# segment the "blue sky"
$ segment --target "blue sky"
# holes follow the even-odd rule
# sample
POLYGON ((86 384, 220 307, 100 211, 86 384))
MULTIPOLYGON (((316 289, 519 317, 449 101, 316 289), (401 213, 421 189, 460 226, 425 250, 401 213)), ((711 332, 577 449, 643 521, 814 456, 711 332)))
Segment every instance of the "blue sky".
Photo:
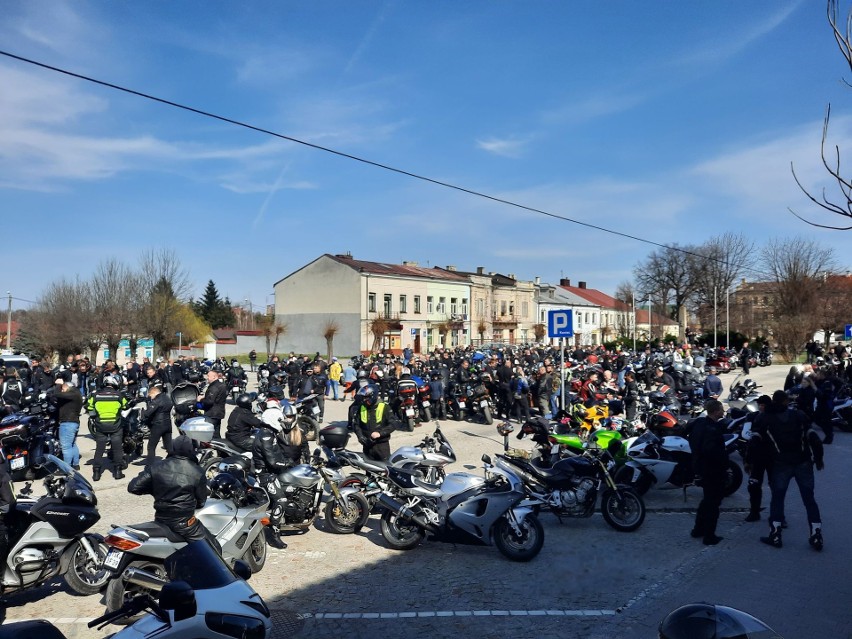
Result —
MULTIPOLYGON (((4 0, 0 6, 0 49, 170 99, 329 147, 571 217, 664 242, 700 242, 711 234, 737 230, 757 239, 805 235, 834 246, 847 269, 850 234, 809 228, 786 210, 812 211, 793 182, 788 165, 793 160, 805 184, 818 190, 825 181, 818 154, 824 108, 832 102, 831 141, 852 152, 852 91, 841 79, 852 80, 830 35, 823 1, 585 2, 187 2, 31 2, 4 0)), ((562 275, 610 292, 653 247, 460 194, 0 57, 0 202, 6 263, 0 289, 31 300, 54 278, 88 276, 100 259, 117 255, 133 262, 146 247, 178 249, 200 293, 209 278, 235 302, 271 303, 272 283, 325 252, 351 252, 360 259, 476 268, 553 281, 562 275)))

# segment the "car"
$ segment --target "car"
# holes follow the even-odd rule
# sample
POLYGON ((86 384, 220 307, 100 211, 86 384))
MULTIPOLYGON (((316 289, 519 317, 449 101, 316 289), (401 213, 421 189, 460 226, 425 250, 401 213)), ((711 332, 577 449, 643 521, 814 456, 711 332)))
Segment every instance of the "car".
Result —
POLYGON ((26 356, 9 352, 0 353, 0 367, 13 367, 17 369, 27 368, 27 369, 31 367, 31 360, 26 356))

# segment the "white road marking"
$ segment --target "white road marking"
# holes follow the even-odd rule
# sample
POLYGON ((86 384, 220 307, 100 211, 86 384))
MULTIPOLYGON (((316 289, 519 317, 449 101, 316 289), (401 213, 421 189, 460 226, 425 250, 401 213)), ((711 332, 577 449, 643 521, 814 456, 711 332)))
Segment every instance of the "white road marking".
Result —
POLYGON ((618 613, 613 609, 581 609, 577 610, 496 610, 420 611, 390 612, 372 612, 358 613, 352 612, 342 613, 334 612, 302 613, 302 618, 325 619, 401 619, 447 617, 527 616, 612 616, 618 613))

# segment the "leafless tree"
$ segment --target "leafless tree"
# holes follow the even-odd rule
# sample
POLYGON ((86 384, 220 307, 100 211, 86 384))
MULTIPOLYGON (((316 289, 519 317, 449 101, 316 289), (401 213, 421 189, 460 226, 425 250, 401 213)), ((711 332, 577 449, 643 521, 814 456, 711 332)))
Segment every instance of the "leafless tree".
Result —
POLYGON ((334 320, 329 320, 325 325, 323 335, 326 341, 327 347, 327 361, 330 362, 333 355, 333 342, 336 335, 340 330, 339 324, 334 320))
MULTIPOLYGON (((188 272, 182 265, 175 251, 168 249, 150 250, 142 254, 139 264, 139 296, 134 306, 134 320, 129 326, 138 329, 139 334, 153 338, 156 346, 160 354, 166 356, 181 342, 189 343, 192 337, 199 337, 199 333, 210 332, 202 327, 203 321, 197 321, 184 307, 188 300, 192 287, 188 272), (177 333, 181 333, 181 339, 177 338, 177 333)), ((131 336, 131 352, 135 352, 135 330, 131 336)))
POLYGON ((655 309, 668 309, 671 303, 672 312, 663 312, 679 323, 679 338, 681 342, 685 337, 686 324, 682 319, 682 312, 695 289, 695 247, 688 246, 684 247, 675 245, 653 251, 646 260, 635 267, 634 271, 637 287, 645 298, 650 297, 655 309))
POLYGON ((728 232, 711 238, 694 250, 702 257, 693 260, 695 291, 693 300, 694 308, 704 326, 711 322, 714 305, 720 300, 724 301, 726 292, 732 288, 738 279, 754 265, 757 254, 753 242, 742 234, 728 232))
MULTIPOLYGON (((796 183, 809 200, 824 212, 852 220, 852 179, 844 177, 841 171, 841 160, 839 147, 835 144, 833 149, 827 152, 826 145, 831 113, 830 103, 826 109, 821 144, 821 160, 833 183, 836 191, 835 195, 829 196, 824 187, 820 196, 813 195, 801 182, 791 162, 791 170, 796 183)), ((852 9, 848 10, 844 27, 838 26, 841 20, 838 0, 827 0, 827 16, 836 42, 847 65, 852 71, 852 9)), ((842 225, 820 224, 806 219, 790 208, 791 213, 808 224, 816 227, 837 230, 852 230, 852 225, 846 226, 842 225)))
POLYGON ((92 310, 92 333, 107 345, 111 358, 115 358, 118 350, 119 344, 125 334, 129 332, 139 310, 138 304, 143 291, 140 275, 127 265, 114 258, 100 262, 89 283, 89 288, 92 310))
POLYGON ((36 336, 36 340, 45 351, 55 353, 61 357, 84 350, 89 346, 93 328, 89 288, 87 284, 78 280, 71 281, 63 278, 48 285, 40 297, 35 310, 27 320, 32 322, 27 328, 36 336))
POLYGON ((844 324, 850 322, 850 312, 852 312, 852 275, 828 275, 821 287, 821 295, 817 301, 814 313, 818 326, 823 332, 826 346, 830 341, 832 334, 842 333, 844 324))
POLYGON ((815 312, 825 291, 825 285, 836 266, 833 249, 822 246, 816 241, 799 238, 769 240, 762 252, 762 261, 772 285, 773 305, 773 317, 770 328, 783 356, 790 360, 800 353, 809 339, 819 327, 819 320, 815 312))

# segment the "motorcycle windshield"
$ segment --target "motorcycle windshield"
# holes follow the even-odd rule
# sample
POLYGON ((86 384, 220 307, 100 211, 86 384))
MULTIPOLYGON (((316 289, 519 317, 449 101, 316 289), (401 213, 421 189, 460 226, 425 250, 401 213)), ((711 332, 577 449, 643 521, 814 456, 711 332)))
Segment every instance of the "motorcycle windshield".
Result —
POLYGON ((654 434, 650 431, 646 431, 636 440, 635 445, 640 443, 645 444, 652 444, 659 443, 659 438, 654 434))
POLYGON ((167 573, 172 581, 185 581, 195 590, 203 590, 221 588, 239 579, 224 562, 214 548, 206 541, 199 541, 187 544, 182 548, 170 555, 165 561, 165 566, 167 573))
POLYGON ((440 429, 436 429, 435 434, 436 441, 439 443, 438 449, 438 453, 454 460, 456 460, 456 456, 452 447, 448 440, 445 437, 440 429))

